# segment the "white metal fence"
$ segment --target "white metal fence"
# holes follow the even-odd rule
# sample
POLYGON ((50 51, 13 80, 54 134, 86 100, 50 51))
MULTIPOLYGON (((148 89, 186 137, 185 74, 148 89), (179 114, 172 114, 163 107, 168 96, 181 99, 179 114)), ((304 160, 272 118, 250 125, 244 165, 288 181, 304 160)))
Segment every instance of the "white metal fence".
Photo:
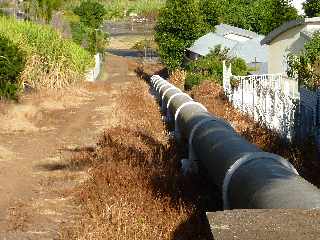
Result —
POLYGON ((292 139, 303 140, 312 134, 318 135, 317 133, 320 123, 319 117, 320 111, 319 101, 320 97, 320 91, 314 92, 303 88, 299 89, 296 81, 287 78, 279 74, 252 75, 244 76, 233 76, 231 72, 231 65, 227 66, 223 62, 223 88, 230 101, 239 110, 246 113, 269 128, 275 130, 285 138, 292 139))

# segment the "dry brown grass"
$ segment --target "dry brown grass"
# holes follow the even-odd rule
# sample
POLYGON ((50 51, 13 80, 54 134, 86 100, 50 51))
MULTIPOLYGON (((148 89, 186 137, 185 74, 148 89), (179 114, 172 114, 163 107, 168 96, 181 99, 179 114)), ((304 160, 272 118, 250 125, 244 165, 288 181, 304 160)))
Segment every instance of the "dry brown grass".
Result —
POLYGON ((96 151, 85 151, 74 157, 71 163, 73 167, 79 167, 88 166, 90 177, 78 190, 76 195, 84 210, 83 217, 76 226, 63 231, 62 239, 210 239, 210 234, 205 217, 205 210, 217 210, 220 206, 220 201, 218 195, 214 200, 204 179, 198 176, 183 176, 180 172, 179 156, 175 144, 167 136, 166 127, 160 119, 159 107, 149 93, 148 85, 141 80, 131 82, 126 90, 122 91, 117 100, 118 104, 117 118, 119 119, 118 126, 105 130, 98 143, 96 151))
POLYGON ((198 86, 193 88, 191 92, 192 97, 206 106, 208 111, 222 118, 231 123, 238 133, 246 138, 250 142, 258 146, 265 151, 277 154, 289 160, 299 172, 303 176, 314 184, 320 187, 320 179, 318 175, 320 169, 320 165, 317 159, 316 147, 311 140, 306 141, 303 145, 295 143, 289 143, 285 141, 275 132, 255 122, 250 118, 237 110, 230 104, 224 94, 221 86, 212 82, 207 81, 198 86))
POLYGON ((28 59, 25 67, 21 74, 20 79, 23 83, 27 84, 35 89, 60 89, 68 87, 78 82, 83 82, 85 79, 83 75, 81 75, 70 69, 68 69, 64 66, 64 62, 61 58, 61 63, 52 65, 49 65, 45 58, 41 57, 37 55, 34 55, 28 59))
POLYGON ((178 69, 179 70, 175 70, 170 76, 169 81, 177 87, 182 90, 184 90, 184 85, 186 77, 186 71, 178 69))

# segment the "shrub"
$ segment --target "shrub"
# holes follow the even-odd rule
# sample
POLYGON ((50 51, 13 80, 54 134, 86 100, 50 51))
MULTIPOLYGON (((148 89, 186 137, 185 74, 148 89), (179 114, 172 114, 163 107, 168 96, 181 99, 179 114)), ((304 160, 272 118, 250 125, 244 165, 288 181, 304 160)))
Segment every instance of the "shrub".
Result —
POLYGON ((290 54, 288 57, 288 68, 287 72, 288 76, 298 79, 300 85, 303 85, 308 88, 312 90, 320 87, 320 32, 316 32, 310 41, 306 43, 304 47, 305 51, 299 55, 290 54))
POLYGON ((59 88, 67 86, 75 82, 80 81, 84 78, 85 73, 88 68, 93 65, 93 58, 87 51, 80 47, 75 43, 69 40, 65 40, 54 30, 48 26, 39 25, 29 22, 23 22, 17 21, 11 18, 0 17, 0 34, 12 41, 15 44, 26 54, 26 66, 20 77, 22 81, 28 82, 33 88, 40 88, 44 87, 49 88, 59 88))
POLYGON ((240 58, 232 58, 228 57, 228 49, 222 49, 221 46, 216 46, 208 55, 199 59, 195 61, 190 62, 186 67, 187 73, 188 71, 186 82, 186 87, 191 88, 195 85, 199 85, 202 80, 211 80, 216 82, 222 85, 223 73, 223 66, 222 62, 225 61, 232 64, 232 73, 235 75, 246 75, 248 71, 248 68, 244 60, 240 58))
POLYGON ((204 22, 197 3, 192 0, 168 0, 165 6, 160 11, 155 30, 155 39, 159 46, 159 53, 162 60, 167 66, 170 71, 178 68, 181 66, 183 60, 185 49, 191 46, 193 42, 208 31, 208 25, 204 22))
POLYGON ((85 1, 82 1, 80 5, 74 9, 74 13, 80 17, 80 22, 84 24, 86 26, 90 28, 97 29, 102 25, 104 16, 105 16, 106 12, 106 11, 105 7, 101 4, 95 1, 89 0, 85 1))
POLYGON ((202 75, 198 73, 193 73, 188 72, 185 80, 185 84, 184 86, 185 90, 191 90, 193 87, 194 86, 200 85, 202 81, 206 80, 206 78, 202 75))
POLYGON ((87 29, 82 23, 76 22, 78 23, 72 22, 70 23, 71 27, 71 30, 72 38, 74 42, 80 45, 82 45, 84 39, 86 38, 87 34, 87 29))
POLYGON ((247 75, 248 71, 248 67, 246 63, 243 59, 239 58, 234 58, 231 60, 232 66, 232 74, 238 76, 243 76, 247 75))
POLYGON ((20 74, 24 68, 25 62, 25 58, 24 54, 14 43, 4 36, 0 35, 0 98, 12 98, 16 99, 21 86, 19 79, 20 74))
POLYGON ((79 16, 80 22, 72 24, 72 30, 73 38, 79 45, 85 43, 84 45, 90 53, 94 54, 98 52, 103 53, 105 48, 108 41, 108 35, 100 29, 103 22, 104 17, 106 13, 105 7, 101 4, 95 1, 89 0, 81 2, 81 4, 74 9, 74 13, 79 16))
POLYGON ((250 21, 249 25, 252 30, 265 35, 267 34, 284 23, 288 21, 293 20, 300 18, 298 14, 296 9, 290 4, 292 2, 289 0, 257 0, 252 7, 253 9, 249 12, 251 13, 247 19, 250 21))

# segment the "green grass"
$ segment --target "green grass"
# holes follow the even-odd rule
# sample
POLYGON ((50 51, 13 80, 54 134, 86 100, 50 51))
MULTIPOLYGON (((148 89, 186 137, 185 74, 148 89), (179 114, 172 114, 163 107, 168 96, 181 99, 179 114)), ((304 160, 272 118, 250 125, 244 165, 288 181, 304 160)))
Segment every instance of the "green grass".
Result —
MULTIPOLYGON (((55 79, 55 86, 50 86, 48 87, 63 86, 68 83, 83 79, 85 72, 93 63, 93 57, 85 50, 70 40, 63 39, 60 34, 50 27, 29 22, 25 22, 17 21, 11 18, 4 17, 0 17, 0 34, 6 37, 19 46, 19 48, 25 52, 27 57, 27 65, 29 62, 27 76, 32 77, 31 81, 33 85, 38 85, 37 80, 42 82, 40 85, 46 84, 45 79, 48 79, 47 83, 50 83, 50 77, 55 79), (65 83, 59 83, 59 81, 65 81, 65 83), (29 65, 31 64, 35 64, 35 66, 29 65)), ((29 79, 24 80, 29 81, 29 79)))

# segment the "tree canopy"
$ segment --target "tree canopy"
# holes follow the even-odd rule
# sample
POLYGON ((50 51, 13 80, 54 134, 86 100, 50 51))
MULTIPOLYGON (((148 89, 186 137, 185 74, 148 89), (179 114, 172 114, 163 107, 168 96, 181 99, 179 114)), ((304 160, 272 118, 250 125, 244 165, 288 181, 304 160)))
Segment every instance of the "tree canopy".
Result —
POLYGON ((205 34, 208 30, 208 24, 206 24, 200 11, 199 6, 196 1, 190 0, 167 0, 165 7, 161 9, 159 15, 156 26, 155 39, 159 46, 159 53, 161 58, 170 70, 180 67, 183 60, 185 49, 191 46, 195 40, 205 34))
POLYGON ((79 6, 75 7, 74 13, 80 17, 80 23, 72 23, 72 32, 73 40, 77 43, 82 45, 85 41, 85 46, 90 53, 94 54, 98 52, 103 53, 108 41, 108 36, 105 32, 101 30, 101 28, 106 12, 105 6, 96 1, 92 0, 87 0, 81 2, 79 6))
POLYGON ((200 0, 200 8, 208 24, 213 25, 220 23, 225 23, 266 35, 284 22, 298 18, 297 10, 293 7, 290 0, 215 0, 200 0))
POLYGON ((306 15, 309 17, 313 17, 320 16, 320 0, 306 0, 306 1, 303 5, 304 10, 306 15))
POLYGON ((297 11, 292 5, 292 0, 201 0, 197 1, 191 0, 167 0, 165 7, 161 9, 159 15, 156 27, 155 39, 159 46, 159 53, 161 58, 170 70, 180 67, 183 60, 185 49, 192 45, 194 41, 208 32, 213 30, 217 24, 224 23, 259 33, 265 35, 281 25, 285 22, 299 18, 297 11))
POLYGON ((102 25, 106 11, 105 7, 101 4, 98 2, 90 0, 86 0, 88 1, 82 1, 80 5, 74 9, 74 13, 79 16, 80 16, 80 21, 86 26, 94 29, 98 29, 102 25))

